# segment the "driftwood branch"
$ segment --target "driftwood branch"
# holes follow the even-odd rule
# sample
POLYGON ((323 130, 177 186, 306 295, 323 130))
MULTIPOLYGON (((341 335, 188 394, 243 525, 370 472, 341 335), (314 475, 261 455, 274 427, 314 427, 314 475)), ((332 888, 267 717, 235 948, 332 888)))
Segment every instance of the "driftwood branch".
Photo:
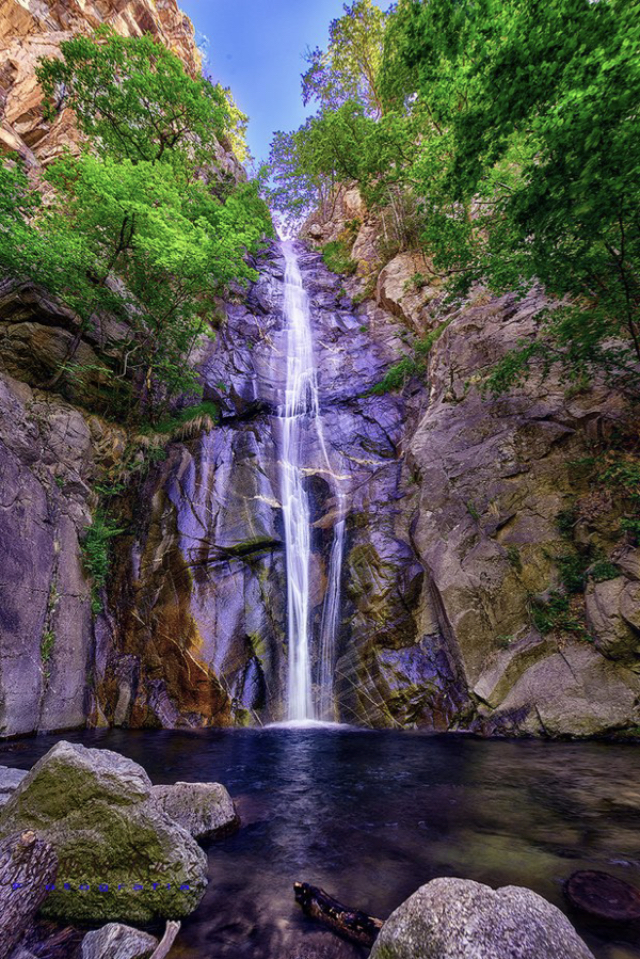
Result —
POLYGON ((181 927, 181 921, 168 921, 166 927, 165 932, 163 937, 156 949, 149 959, 165 959, 169 952, 181 927))
POLYGON ((31 830, 8 837, 0 843, 0 959, 6 959, 22 940, 40 906, 48 894, 47 885, 54 883, 57 874, 58 860, 52 846, 40 839, 31 830))
POLYGON ((302 908, 305 915, 322 922, 334 931, 352 942, 371 947, 375 941, 383 924, 383 920, 370 916, 362 911, 345 906, 318 887, 302 882, 294 882, 294 892, 296 901, 302 908))

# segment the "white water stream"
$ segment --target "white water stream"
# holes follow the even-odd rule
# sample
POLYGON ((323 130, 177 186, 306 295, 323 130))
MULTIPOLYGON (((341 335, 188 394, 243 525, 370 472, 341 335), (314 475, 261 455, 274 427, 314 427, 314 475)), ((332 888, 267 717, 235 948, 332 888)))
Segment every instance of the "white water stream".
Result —
POLYGON ((343 495, 340 489, 340 479, 333 474, 326 448, 320 414, 309 299, 304 289, 294 244, 284 240, 282 247, 285 260, 284 317, 287 329, 287 378, 282 433, 281 477, 287 572, 288 646, 288 721, 334 720, 333 687, 334 655, 340 603, 340 583, 345 529, 343 495), (304 469, 313 469, 313 464, 302 462, 302 442, 304 425, 311 420, 316 432, 326 471, 334 478, 339 513, 329 565, 328 580, 322 616, 318 657, 318 693, 313 695, 310 590, 311 560, 311 538, 309 501, 303 482, 304 469))

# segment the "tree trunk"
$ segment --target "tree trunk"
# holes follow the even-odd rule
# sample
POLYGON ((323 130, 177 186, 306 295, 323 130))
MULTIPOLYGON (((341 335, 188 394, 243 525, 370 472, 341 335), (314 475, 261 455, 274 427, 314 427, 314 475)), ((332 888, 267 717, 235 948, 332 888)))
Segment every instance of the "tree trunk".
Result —
POLYGON ((20 943, 28 929, 38 909, 48 894, 46 885, 54 883, 59 862, 52 846, 37 837, 33 831, 27 831, 7 838, 0 843, 0 959, 7 959, 15 947, 20 943))
POLYGON ((306 883, 294 882, 294 890, 295 898, 305 914, 322 922, 347 939, 358 944, 369 947, 373 946, 383 924, 383 920, 372 917, 359 910, 345 906, 330 896, 323 890, 306 883))

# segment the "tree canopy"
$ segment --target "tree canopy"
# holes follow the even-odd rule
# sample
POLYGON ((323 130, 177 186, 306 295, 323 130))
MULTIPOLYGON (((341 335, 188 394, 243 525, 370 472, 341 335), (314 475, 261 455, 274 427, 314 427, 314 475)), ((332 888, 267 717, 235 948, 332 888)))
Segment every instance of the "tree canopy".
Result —
POLYGON ((214 165, 217 141, 236 137, 244 119, 228 94, 202 78, 189 77, 179 59, 150 37, 124 39, 105 29, 90 37, 76 37, 61 44, 62 59, 44 59, 37 71, 47 97, 50 118, 65 105, 72 107, 85 140, 79 156, 67 153, 50 163, 43 174, 50 193, 45 203, 17 160, 4 160, 0 167, 0 266, 15 277, 33 280, 58 297, 78 317, 78 331, 65 362, 54 381, 73 367, 81 335, 96 325, 105 311, 121 321, 106 351, 112 411, 126 416, 159 415, 174 393, 196 388, 196 377, 187 360, 198 335, 211 331, 219 297, 231 283, 250 280, 254 275, 245 258, 271 229, 269 214, 253 182, 232 180, 214 165))
MULTIPOLYGON (((571 371, 602 363, 623 372, 640 356, 640 177, 639 109, 640 105, 640 18, 637 3, 620 0, 400 0, 388 14, 380 14, 373 86, 340 84, 334 78, 331 59, 324 53, 303 81, 321 105, 321 111, 296 133, 279 136, 296 144, 276 203, 286 205, 300 182, 306 182, 305 204, 317 201, 319 176, 358 183, 370 205, 382 213, 397 209, 397 246, 425 250, 452 290, 464 291, 478 281, 497 291, 524 291, 539 282, 560 306, 541 317, 539 342, 509 359, 491 385, 505 389, 523 375, 533 354, 562 359, 571 371), (349 90, 348 102, 335 94, 344 88, 349 90), (411 229, 402 228, 410 211, 411 229)), ((356 61, 355 31, 360 15, 353 4, 332 28, 332 36, 344 37, 340 55, 356 61)), ((277 151, 270 158, 276 180, 282 172, 277 151)))

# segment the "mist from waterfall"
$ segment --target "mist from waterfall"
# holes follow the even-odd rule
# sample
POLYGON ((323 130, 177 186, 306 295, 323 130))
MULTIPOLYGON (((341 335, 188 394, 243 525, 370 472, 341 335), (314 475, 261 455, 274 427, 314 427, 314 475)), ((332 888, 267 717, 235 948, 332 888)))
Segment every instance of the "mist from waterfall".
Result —
POLYGON ((287 332, 287 375, 282 434, 281 478, 287 574, 288 646, 288 721, 334 720, 333 684, 334 655, 340 603, 340 583, 345 527, 343 494, 340 487, 340 478, 333 474, 326 447, 320 413, 309 300, 304 288, 293 241, 285 240, 281 244, 285 262, 284 297, 284 316, 287 332), (303 428, 309 420, 313 422, 323 460, 323 469, 333 477, 338 509, 338 515, 329 565, 327 589, 322 614, 318 663, 319 690, 316 702, 313 695, 310 600, 311 538, 309 499, 303 483, 303 474, 313 466, 302 461, 303 428))

